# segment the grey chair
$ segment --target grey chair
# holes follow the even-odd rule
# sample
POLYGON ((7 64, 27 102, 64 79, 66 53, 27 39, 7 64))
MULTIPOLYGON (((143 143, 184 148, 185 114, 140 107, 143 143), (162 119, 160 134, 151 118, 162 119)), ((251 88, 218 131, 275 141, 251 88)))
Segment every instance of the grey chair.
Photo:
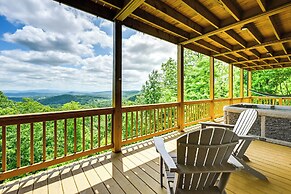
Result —
POLYGON ((230 175, 230 173, 239 168, 243 167, 231 154, 238 143, 238 136, 234 133, 232 131, 221 128, 207 128, 185 134, 177 139, 177 149, 176 154, 171 155, 166 151, 163 139, 160 137, 154 137, 154 141, 157 152, 160 154, 161 186, 163 186, 163 178, 165 176, 167 192, 172 194, 175 193, 212 194, 216 193, 218 194, 225 193, 225 187, 230 175))
POLYGON ((260 137, 256 136, 247 135, 255 122, 258 116, 258 112, 254 109, 247 109, 240 114, 238 119, 235 125, 225 124, 221 123, 205 122, 201 122, 202 128, 213 126, 211 127, 220 127, 227 128, 231 130, 237 134, 239 138, 239 143, 235 148, 233 154, 234 157, 240 161, 240 163, 244 166, 243 170, 253 175, 262 180, 263 180, 267 181, 268 179, 263 174, 251 167, 246 163, 250 161, 248 157, 245 154, 246 151, 250 144, 253 140, 260 139, 258 138, 260 137))

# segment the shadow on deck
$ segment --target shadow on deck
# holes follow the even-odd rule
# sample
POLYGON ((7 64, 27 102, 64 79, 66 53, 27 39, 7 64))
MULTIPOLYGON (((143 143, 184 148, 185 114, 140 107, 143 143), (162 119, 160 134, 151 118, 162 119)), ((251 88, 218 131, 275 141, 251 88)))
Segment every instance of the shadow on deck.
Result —
MULTIPOLYGON (((78 193, 112 193, 116 194, 129 193, 166 193, 165 189, 160 187, 159 180, 159 170, 158 155, 155 150, 152 139, 128 146, 123 148, 121 153, 116 154, 109 152, 101 155, 95 156, 66 165, 48 170, 1 185, 0 193, 48 193, 59 194, 63 193, 67 194, 78 193)), ((259 141, 254 141, 246 152, 252 162, 248 163, 267 176, 269 182, 262 181, 242 171, 232 173, 231 177, 227 185, 227 193, 252 193, 291 193, 291 148, 259 141)), ((177 131, 165 136, 167 150, 171 151, 175 150, 175 139, 180 135, 177 131)), ((193 128, 187 129, 192 130, 193 128)))

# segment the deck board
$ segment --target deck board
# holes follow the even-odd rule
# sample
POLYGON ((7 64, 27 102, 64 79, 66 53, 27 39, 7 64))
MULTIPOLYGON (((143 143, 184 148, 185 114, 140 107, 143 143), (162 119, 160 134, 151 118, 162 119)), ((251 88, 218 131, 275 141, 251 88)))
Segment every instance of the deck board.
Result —
MULTIPOLYGON (((160 187, 159 180, 159 160, 152 141, 149 140, 123 148, 121 153, 117 154, 111 153, 95 156, 66 165, 67 166, 58 167, 45 171, 17 180, 5 183, 0 186, 0 193, 10 193, 8 194, 19 193, 34 194, 41 193, 59 193, 61 194, 84 193, 117 194, 130 193, 152 193, 165 194, 166 190, 160 187)), ((291 193, 291 148, 260 141, 253 141, 246 153, 251 160, 248 164, 266 175, 270 182, 262 181, 242 171, 233 172, 227 185, 227 193, 232 194, 264 194, 291 193)), ((176 144, 175 139, 179 133, 175 133, 170 135, 166 144, 167 151, 174 151, 176 144)))

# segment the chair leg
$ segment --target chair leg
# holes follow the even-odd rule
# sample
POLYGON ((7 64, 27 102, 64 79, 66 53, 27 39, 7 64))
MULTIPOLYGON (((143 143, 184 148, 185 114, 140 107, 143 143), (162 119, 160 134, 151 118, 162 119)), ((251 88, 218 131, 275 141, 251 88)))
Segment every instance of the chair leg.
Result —
POLYGON ((218 186, 219 190, 223 193, 225 193, 225 188, 228 180, 230 176, 230 173, 222 173, 222 174, 219 181, 218 186))
POLYGON ((164 175, 163 170, 163 159, 164 158, 160 157, 160 184, 162 188, 163 186, 163 179, 164 175))
POLYGON ((247 172, 248 173, 249 173, 262 180, 267 181, 268 181, 267 177, 258 171, 254 169, 248 165, 247 166, 246 162, 241 159, 242 160, 239 160, 244 167, 243 170, 247 172))
POLYGON ((250 159, 245 155, 243 155, 242 158, 245 162, 250 162, 250 159))

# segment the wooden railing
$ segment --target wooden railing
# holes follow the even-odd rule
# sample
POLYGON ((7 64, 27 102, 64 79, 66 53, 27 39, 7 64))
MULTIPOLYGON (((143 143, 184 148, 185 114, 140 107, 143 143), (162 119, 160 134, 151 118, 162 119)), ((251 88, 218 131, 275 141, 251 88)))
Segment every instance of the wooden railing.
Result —
POLYGON ((122 108, 123 116, 123 123, 122 132, 123 130, 122 139, 122 145, 135 142, 172 131, 178 129, 177 122, 177 110, 180 103, 169 103, 167 104, 158 104, 152 105, 136 106, 126 107, 122 108))
MULTIPOLYGON (((114 108, 95 109, 73 111, 7 116, 0 116, 0 125, 2 132, 0 139, 0 145, 1 167, 0 180, 30 172, 75 159, 107 150, 113 148, 113 124, 114 108)), ((122 107, 122 145, 129 144, 178 129, 179 111, 180 103, 168 103, 166 104, 160 104, 136 106, 122 107)), ((182 127, 189 126, 200 122, 223 116, 223 106, 233 103, 249 102, 263 104, 270 104, 291 105, 291 98, 272 98, 253 97, 249 98, 219 99, 212 100, 201 100, 184 102, 184 122, 182 127)))
POLYGON ((285 98, 266 97, 260 97, 254 96, 252 97, 251 98, 251 103, 257 104, 261 104, 276 105, 291 106, 291 97, 285 98))
POLYGON ((185 108, 183 109, 185 110, 184 119, 185 123, 184 126, 189 126, 204 121, 209 120, 211 119, 210 112, 210 108, 211 100, 199 100, 195 101, 188 101, 184 103, 185 108))
POLYGON ((7 116, 0 117, 0 126, 2 127, 1 144, 1 169, 0 180, 6 179, 14 176, 48 167, 49 166, 61 163, 106 150, 113 148, 112 135, 112 124, 113 108, 97 109, 71 111, 63 112, 47 113, 7 116))

